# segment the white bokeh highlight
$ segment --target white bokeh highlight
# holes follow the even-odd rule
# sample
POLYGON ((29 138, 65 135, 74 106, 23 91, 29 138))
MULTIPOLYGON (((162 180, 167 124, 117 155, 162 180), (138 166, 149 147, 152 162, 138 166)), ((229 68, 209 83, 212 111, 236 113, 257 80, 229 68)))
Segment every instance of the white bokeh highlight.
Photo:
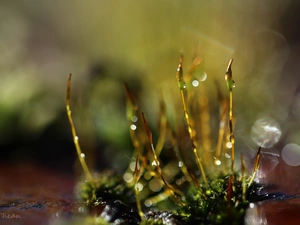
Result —
POLYGON ((269 148, 271 147, 278 142, 281 136, 281 131, 280 126, 277 121, 271 118, 265 117, 267 118, 262 118, 257 120, 252 127, 251 132, 251 137, 254 142, 259 146, 263 148, 269 148))
POLYGON ((292 143, 285 145, 285 146, 282 150, 282 158, 285 162, 287 164, 291 166, 299 166, 300 164, 300 146, 294 143, 292 143))

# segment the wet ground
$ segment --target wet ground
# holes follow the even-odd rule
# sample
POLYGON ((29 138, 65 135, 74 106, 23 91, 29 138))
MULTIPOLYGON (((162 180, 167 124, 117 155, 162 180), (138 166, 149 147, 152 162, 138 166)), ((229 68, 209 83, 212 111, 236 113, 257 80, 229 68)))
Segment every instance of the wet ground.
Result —
MULTIPOLYGON (((77 213, 80 205, 74 197, 74 187, 76 183, 75 176, 71 173, 67 173, 44 168, 40 165, 19 164, 2 164, 0 167, 0 182, 1 186, 0 197, 0 225, 30 225, 34 224, 39 225, 46 225, 60 218, 70 218, 77 213)), ((257 204, 248 210, 247 219, 247 223, 253 225, 261 224, 266 225, 300 224, 300 198, 296 198, 298 197, 284 200, 268 201, 257 204)), ((269 180, 282 185, 277 187, 286 191, 294 192, 298 190, 298 168, 290 168, 282 164, 278 167, 269 175, 269 180), (286 173, 288 169, 292 171, 287 175, 286 173)))
POLYGON ((0 194, 0 224, 14 225, 47 224, 58 215, 68 216, 78 209, 78 204, 73 198, 75 180, 73 174, 66 174, 43 168, 39 165, 19 164, 14 165, 0 165, 0 181, 1 187, 0 194))

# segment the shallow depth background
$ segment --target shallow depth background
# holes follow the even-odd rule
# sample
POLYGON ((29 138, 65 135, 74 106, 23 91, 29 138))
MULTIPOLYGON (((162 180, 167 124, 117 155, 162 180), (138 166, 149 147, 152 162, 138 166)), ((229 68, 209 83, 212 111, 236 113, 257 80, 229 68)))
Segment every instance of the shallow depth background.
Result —
MULTIPOLYGON (((161 87, 166 99, 170 116, 174 108, 171 102, 180 95, 174 95, 177 87, 175 73, 181 51, 185 57, 185 69, 190 65, 193 55, 200 55, 204 59, 202 67, 208 76, 204 83, 209 99, 215 102, 216 94, 213 80, 218 80, 223 92, 227 94, 224 79, 224 73, 230 58, 234 58, 233 74, 236 85, 234 91, 235 103, 237 148, 251 160, 257 149, 258 144, 267 139, 270 146, 265 149, 264 159, 267 166, 262 169, 258 178, 265 182, 276 183, 281 191, 299 194, 299 182, 295 176, 299 172, 300 156, 299 121, 300 109, 299 88, 300 18, 299 14, 300 2, 296 0, 238 1, 226 1, 163 0, 158 3, 154 1, 123 0, 109 1, 100 0, 86 2, 75 0, 71 2, 30 0, 26 1, 9 1, 2 0, 0 6, 0 144, 1 164, 7 165, 2 173, 8 173, 16 165, 25 162, 57 171, 61 174, 74 175, 75 151, 67 118, 65 112, 65 93, 68 75, 73 72, 72 93, 72 107, 76 127, 89 164, 94 168, 100 169, 112 167, 121 173, 127 166, 126 162, 131 156, 132 145, 129 138, 125 107, 125 92, 122 84, 126 82, 141 100, 143 109, 153 125, 157 117, 157 86, 161 87), (253 134, 253 125, 260 119, 265 127, 275 127, 275 132, 261 140, 260 132, 253 134), (295 144, 295 148, 282 158, 282 150, 288 144, 295 144)), ((10 182, 9 178, 4 182, 10 182)))

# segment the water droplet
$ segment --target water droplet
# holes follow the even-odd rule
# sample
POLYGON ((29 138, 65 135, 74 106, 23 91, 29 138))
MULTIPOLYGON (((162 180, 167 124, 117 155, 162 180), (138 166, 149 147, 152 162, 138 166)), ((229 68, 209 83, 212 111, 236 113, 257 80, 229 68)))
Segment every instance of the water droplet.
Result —
POLYGON ((235 82, 236 81, 232 80, 232 87, 235 88, 236 86, 235 82))
POLYGON ((85 158, 85 154, 83 153, 81 153, 80 156, 81 158, 85 158))
POLYGON ((132 122, 137 122, 138 118, 136 116, 132 116, 131 119, 132 122))
POLYGON ((174 182, 177 183, 175 184, 179 186, 183 184, 184 181, 182 179, 178 179, 174 182))
POLYGON ((124 181, 128 183, 132 182, 133 180, 133 175, 130 173, 125 173, 123 176, 124 181))
POLYGON ((231 147, 232 149, 232 143, 231 142, 227 142, 226 145, 226 147, 230 149, 231 147))
POLYGON ((232 157, 227 153, 225 153, 225 157, 229 159, 230 158, 232 157))
POLYGON ((152 205, 152 201, 148 199, 146 201, 145 199, 144 205, 147 207, 151 207, 152 205))
MULTIPOLYGON (((156 162, 157 161, 153 160, 151 165, 153 166, 157 166, 156 162)), ((159 162, 158 163, 159 165, 159 162)))
MULTIPOLYGON (((136 164, 135 160, 134 162, 131 162, 129 166, 132 171, 135 171, 136 164)), ((138 162, 137 168, 139 169, 139 164, 138 162)))
POLYGON ((80 139, 78 138, 80 137, 76 136, 73 138, 77 141, 80 139))
POLYGON ((144 175, 144 177, 146 180, 150 180, 152 177, 152 176, 151 172, 147 171, 144 175))
POLYGON ((299 166, 300 164, 300 146, 296 144, 292 143, 290 143, 285 146, 282 151, 282 157, 286 164, 290 165, 291 166, 299 166))
POLYGON ((135 189, 139 191, 142 191, 143 189, 143 185, 144 184, 139 183, 135 184, 135 189))
POLYGON ((206 190, 205 194, 209 196, 210 194, 211 196, 211 190, 207 189, 209 190, 206 190))
POLYGON ((83 213, 85 212, 85 208, 81 206, 81 207, 78 208, 78 212, 83 213))
POLYGON ((163 186, 162 182, 158 179, 155 178, 153 179, 149 182, 149 188, 154 192, 159 192, 162 188, 163 186))
POLYGON ((245 224, 246 225, 258 225, 256 224, 263 225, 267 225, 268 223, 265 216, 265 213, 259 210, 260 209, 256 204, 252 203, 249 204, 250 207, 247 209, 244 222, 245 224))
POLYGON ((130 127, 131 130, 136 130, 137 126, 136 128, 136 125, 132 124, 130 127))
POLYGON ((198 69, 196 70, 194 75, 196 80, 202 82, 206 80, 207 78, 207 73, 204 71, 200 69, 198 69))
POLYGON ((214 161, 215 165, 220 166, 221 165, 221 161, 219 159, 215 159, 214 161))
POLYGON ((274 119, 270 118, 266 117, 268 118, 262 118, 257 120, 252 127, 251 132, 251 137, 254 142, 258 145, 264 148, 269 148, 271 147, 278 142, 280 137, 281 137, 281 132, 279 124, 274 119))
POLYGON ((178 162, 178 167, 182 167, 183 166, 183 162, 181 161, 178 162))
POLYGON ((192 86, 194 87, 198 87, 199 85, 199 81, 195 79, 195 80, 192 81, 192 86))
POLYGON ((186 89, 186 83, 183 81, 179 81, 178 84, 179 88, 182 90, 186 89))

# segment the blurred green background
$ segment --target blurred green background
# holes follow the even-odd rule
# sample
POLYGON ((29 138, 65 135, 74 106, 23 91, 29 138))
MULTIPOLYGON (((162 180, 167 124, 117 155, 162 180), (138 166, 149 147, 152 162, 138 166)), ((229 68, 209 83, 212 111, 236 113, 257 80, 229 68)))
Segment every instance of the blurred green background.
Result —
POLYGON ((125 81, 141 100, 143 109, 153 124, 157 116, 157 86, 163 89, 170 115, 174 109, 171 102, 180 95, 172 95, 177 87, 175 73, 181 51, 185 57, 185 68, 188 68, 193 56, 198 55, 203 57, 203 68, 208 75, 205 85, 208 96, 213 101, 217 98, 213 80, 218 80, 223 92, 227 94, 224 79, 224 73, 230 58, 234 58, 233 74, 236 85, 234 91, 235 103, 237 147, 245 151, 256 152, 256 146, 251 137, 251 128, 257 119, 271 117, 279 123, 282 131, 281 147, 290 142, 300 144, 299 134, 300 100, 298 95, 300 82, 299 72, 300 34, 300 2, 296 0, 268 0, 264 1, 216 0, 177 0, 143 1, 138 0, 92 1, 40 1, 36 0, 18 1, 1 0, 0 9, 0 147, 2 162, 30 161, 68 170, 72 170, 76 155, 65 110, 65 94, 68 74, 73 72, 72 89, 72 108, 76 127, 89 163, 99 169, 109 167, 122 168, 126 167, 132 148, 129 138, 125 107, 126 96, 123 85, 125 81))

